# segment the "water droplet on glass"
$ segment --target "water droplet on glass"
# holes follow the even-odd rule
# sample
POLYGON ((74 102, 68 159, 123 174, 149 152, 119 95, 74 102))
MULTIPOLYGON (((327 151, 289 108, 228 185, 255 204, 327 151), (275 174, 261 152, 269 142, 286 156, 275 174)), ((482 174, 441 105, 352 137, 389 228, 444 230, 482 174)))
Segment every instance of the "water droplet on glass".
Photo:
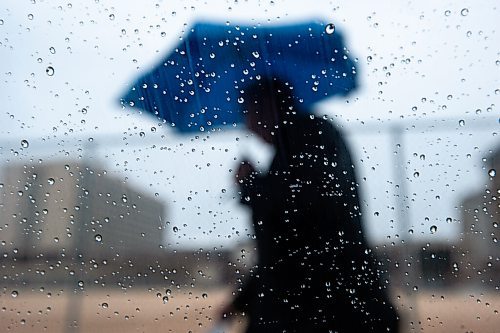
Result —
POLYGON ((79 282, 78 280, 78 285, 79 287, 83 287, 84 286, 84 282, 80 280, 79 282))
POLYGON ((413 229, 409 229, 408 232, 409 234, 413 234, 414 232, 414 230, 413 229))
POLYGON ((102 303, 101 307, 102 306, 104 308, 108 308, 108 303, 102 303))
POLYGON ((202 296, 202 298, 206 299, 208 297, 207 293, 203 293, 202 296))
POLYGON ((436 233, 437 229, 437 226, 433 225, 430 227, 430 231, 432 234, 436 233))
POLYGON ((110 20, 114 20, 115 19, 115 15, 114 14, 110 14, 109 17, 110 20))
POLYGON ((496 171, 495 169, 491 169, 488 171, 488 175, 491 177, 495 177, 496 175, 496 171))
POLYGON ((463 16, 467 16, 469 13, 469 12, 468 8, 463 8, 461 11, 461 15, 463 16))
POLYGON ((415 177, 413 178, 418 178, 420 174, 418 173, 420 172, 414 172, 413 176, 415 177))
POLYGON ((164 296, 162 299, 163 303, 166 304, 169 300, 168 296, 164 296))
POLYGON ((460 120, 459 122, 459 126, 463 127, 464 125, 465 127, 465 121, 464 120, 460 120))
POLYGON ((47 181, 49 185, 54 185, 55 183, 55 179, 53 178, 48 178, 47 181))
POLYGON ((173 227, 173 232, 178 232, 178 227, 173 227))
POLYGON ((145 137, 145 132, 141 132, 139 133, 140 137, 145 137))
POLYGON ((33 20, 34 16, 33 14, 28 14, 28 18, 29 20, 33 20))
POLYGON ((95 237, 95 241, 100 242, 102 241, 102 236, 100 234, 96 234, 95 237))
POLYGON ((28 148, 29 146, 29 142, 26 140, 22 140, 21 142, 21 146, 24 148, 28 148))
POLYGON ((49 76, 53 76, 55 72, 54 68, 52 66, 48 66, 46 69, 46 74, 49 76))
POLYGON ((14 298, 16 298, 18 295, 18 291, 14 290, 11 292, 11 296, 14 298))
POLYGON ((51 54, 55 54, 56 52, 55 48, 54 47, 50 47, 49 50, 49 51, 51 54))
POLYGON ((335 30, 335 25, 332 23, 328 24, 327 24, 325 28, 325 32, 328 34, 333 34, 335 30))
POLYGON ((451 15, 451 11, 450 10, 446 10, 444 13, 445 16, 450 16, 451 15))

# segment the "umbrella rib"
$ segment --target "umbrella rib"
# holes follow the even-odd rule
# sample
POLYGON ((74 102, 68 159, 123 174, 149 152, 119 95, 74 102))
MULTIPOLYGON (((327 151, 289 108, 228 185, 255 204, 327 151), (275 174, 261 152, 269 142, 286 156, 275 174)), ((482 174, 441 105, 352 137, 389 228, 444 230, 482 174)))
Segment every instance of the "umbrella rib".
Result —
MULTIPOLYGON (((199 98, 199 92, 197 87, 195 83, 196 81, 194 74, 194 67, 191 55, 191 48, 188 41, 186 40, 185 42, 187 59, 190 70, 191 78, 193 80, 193 84, 194 94, 196 100, 196 104, 198 107, 198 112, 201 108, 201 102, 199 98)), ((203 119, 203 116, 201 116, 200 119, 203 119)))

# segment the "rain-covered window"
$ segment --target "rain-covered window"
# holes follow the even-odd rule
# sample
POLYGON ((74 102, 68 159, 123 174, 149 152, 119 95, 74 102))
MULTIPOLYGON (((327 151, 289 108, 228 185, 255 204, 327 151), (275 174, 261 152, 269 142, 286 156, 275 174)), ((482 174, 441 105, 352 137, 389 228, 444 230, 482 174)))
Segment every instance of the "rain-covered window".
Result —
POLYGON ((500 71, 498 5, 492 1, 454 3, 394 2, 206 1, 84 1, 4 0, 0 9, 0 332, 497 332, 500 320, 499 177, 500 144, 499 137, 500 71))

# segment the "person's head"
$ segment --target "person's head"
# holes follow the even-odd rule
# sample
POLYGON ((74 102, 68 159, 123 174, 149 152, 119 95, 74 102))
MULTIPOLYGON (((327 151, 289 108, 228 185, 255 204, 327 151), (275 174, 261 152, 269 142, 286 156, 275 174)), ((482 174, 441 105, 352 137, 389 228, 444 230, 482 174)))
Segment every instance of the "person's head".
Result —
POLYGON ((244 101, 245 125, 254 133, 270 144, 275 144, 276 136, 279 129, 296 111, 294 107, 293 88, 287 84, 277 79, 261 79, 245 90, 243 95, 244 101))

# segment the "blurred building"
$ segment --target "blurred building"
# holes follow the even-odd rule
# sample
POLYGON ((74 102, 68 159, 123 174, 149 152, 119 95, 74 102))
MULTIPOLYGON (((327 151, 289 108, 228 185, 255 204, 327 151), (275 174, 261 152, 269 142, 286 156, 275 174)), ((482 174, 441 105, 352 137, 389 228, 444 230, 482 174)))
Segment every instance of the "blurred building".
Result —
POLYGON ((0 200, 1 217, 2 219, 0 235, 4 250, 11 252, 17 257, 31 258, 43 256, 48 258, 75 253, 98 259, 108 258, 118 254, 123 257, 150 255, 161 252, 164 205, 160 202, 147 194, 140 192, 116 177, 107 174, 102 168, 75 163, 68 163, 60 161, 40 164, 8 166, 3 172, 3 185, 0 200))
POLYGON ((164 204, 153 197, 134 188, 117 177, 110 175, 100 167, 68 161, 52 161, 38 164, 12 165, 3 168, 0 183, 0 245, 2 269, 5 279, 9 278, 16 282, 27 283, 40 280, 69 281, 76 279, 83 281, 92 279, 96 283, 107 280, 117 280, 134 275, 145 276, 144 269, 164 259, 166 252, 162 247, 164 204))
POLYGON ((500 287, 500 245, 497 240, 500 236, 499 222, 500 223, 499 193, 500 189, 500 182, 496 172, 500 167, 500 147, 487 160, 487 170, 488 182, 482 190, 467 197, 462 204, 462 221, 463 227, 461 241, 458 247, 457 262, 460 272, 460 277, 462 281, 485 285, 491 285, 495 287, 500 287))

